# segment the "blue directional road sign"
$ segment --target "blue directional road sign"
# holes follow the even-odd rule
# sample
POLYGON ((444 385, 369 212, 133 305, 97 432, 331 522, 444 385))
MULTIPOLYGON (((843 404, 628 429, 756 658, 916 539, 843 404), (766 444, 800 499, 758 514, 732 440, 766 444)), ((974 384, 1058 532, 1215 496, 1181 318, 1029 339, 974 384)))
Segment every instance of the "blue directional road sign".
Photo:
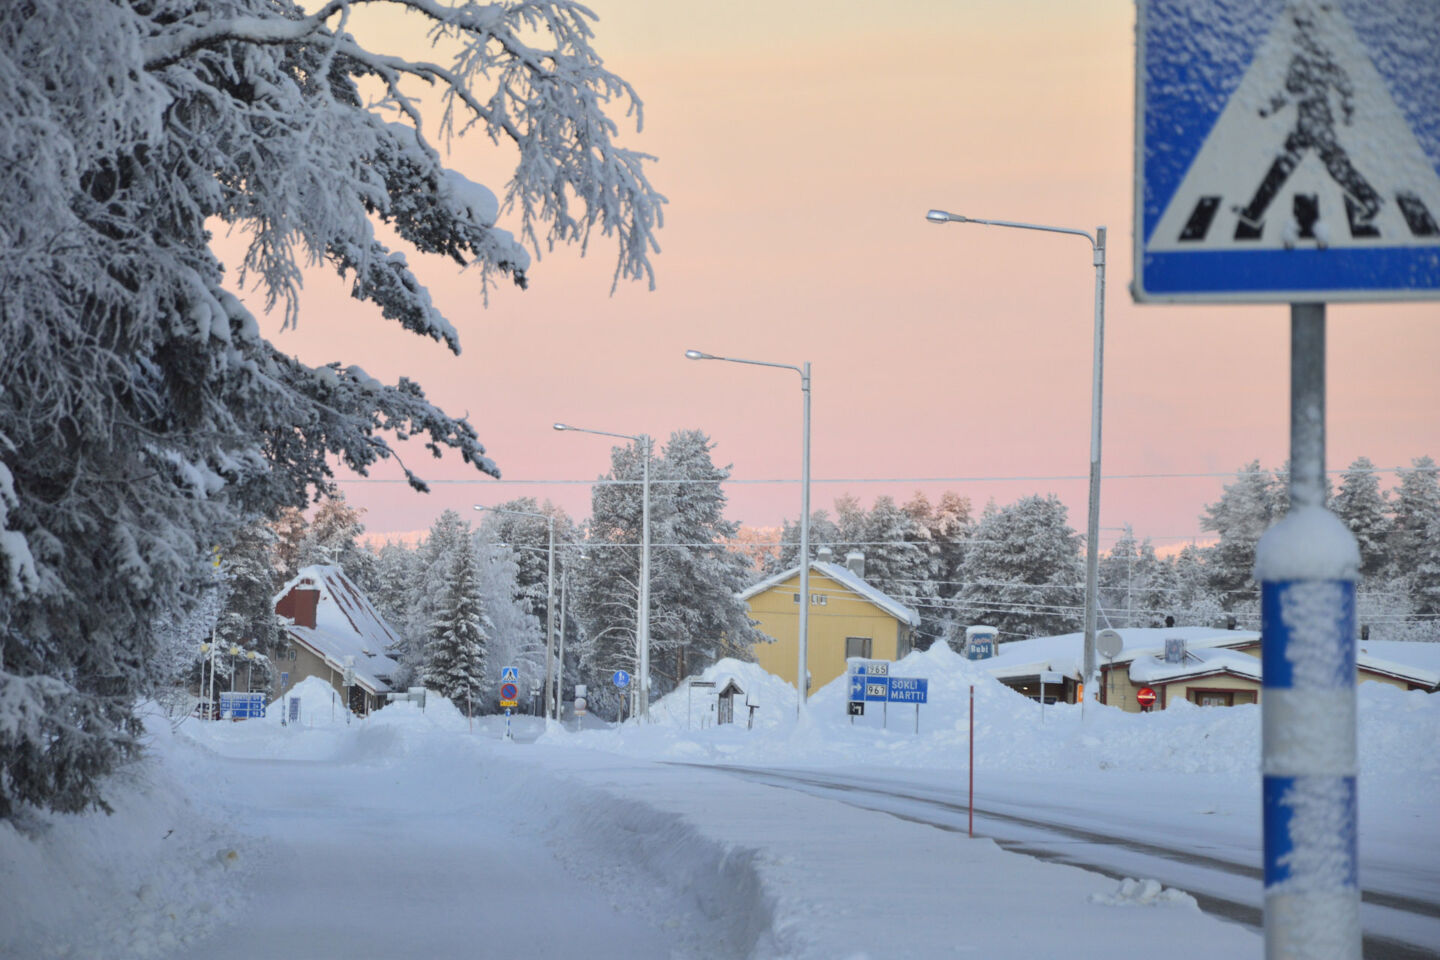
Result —
POLYGON ((502 682, 518 682, 518 668, 511 666, 502 667, 501 677, 502 682))
POLYGON ((628 685, 632 676, 625 671, 619 670, 614 673, 612 677, 613 684, 618 687, 622 688, 628 685))
POLYGON ((1399 0, 1318 3, 1287 0, 1140 0, 1138 13, 1134 295, 1140 301, 1243 302, 1313 302, 1440 298, 1440 70, 1435 69, 1440 30, 1434 3, 1399 0))
POLYGON ((928 679, 890 676, 889 681, 889 702, 909 703, 920 704, 928 702, 928 679))
POLYGON ((848 678, 849 691, 848 696, 848 701, 861 701, 865 700, 866 678, 864 674, 850 674, 848 678))

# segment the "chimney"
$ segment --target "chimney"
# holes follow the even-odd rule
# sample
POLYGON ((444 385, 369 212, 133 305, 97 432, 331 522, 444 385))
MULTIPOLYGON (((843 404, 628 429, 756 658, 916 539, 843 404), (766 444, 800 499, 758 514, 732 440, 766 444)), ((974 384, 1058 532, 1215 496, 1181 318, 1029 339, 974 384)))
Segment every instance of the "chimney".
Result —
POLYGON ((847 568, 857 576, 863 579, 865 574, 865 557, 863 552, 859 551, 848 551, 845 557, 845 564, 847 568))
POLYGON ((817 549, 816 556, 817 561, 822 562, 829 563, 833 562, 833 550, 827 546, 822 546, 817 549))
POLYGON ((277 602, 275 612, 281 616, 289 618, 296 626, 314 628, 316 624, 316 615, 320 593, 318 589, 304 587, 297 585, 277 602))

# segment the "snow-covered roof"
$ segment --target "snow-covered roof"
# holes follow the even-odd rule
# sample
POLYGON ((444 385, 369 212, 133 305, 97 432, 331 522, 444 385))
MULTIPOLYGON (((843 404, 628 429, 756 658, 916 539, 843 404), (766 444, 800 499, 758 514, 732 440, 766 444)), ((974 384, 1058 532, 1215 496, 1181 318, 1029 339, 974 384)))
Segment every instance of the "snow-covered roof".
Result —
MULTIPOLYGON (((1113 662, 1118 665, 1130 664, 1130 678, 1138 683, 1170 682, 1177 677, 1223 669, 1259 680, 1260 658, 1234 649, 1260 643, 1260 632, 1204 627, 1178 627, 1174 628, 1125 628, 1120 630, 1125 646, 1113 662), (1185 639, 1188 664, 1163 664, 1165 639, 1185 639), (1158 658, 1159 668, 1150 663, 1158 658)), ((994 677, 1004 678, 1033 675, 1043 670, 1053 670, 1078 680, 1083 652, 1083 633, 1076 633, 1000 643, 996 656, 981 662, 994 677)), ((1388 675, 1431 691, 1440 689, 1440 644, 1392 641, 1366 641, 1357 650, 1357 667, 1367 671, 1388 675)))
MULTIPOLYGON (((891 616, 913 627, 920 626, 920 615, 917 611, 873 586, 843 565, 812 559, 810 566, 812 573, 818 573, 830 579, 879 608, 891 616)), ((799 575, 800 567, 796 566, 766 579, 738 594, 739 599, 748 600, 799 575)))
POLYGON ((310 648, 337 672, 345 670, 347 657, 352 657, 357 682, 375 694, 390 691, 389 680, 401 666, 388 653, 398 642, 398 637, 371 603, 338 566, 316 565, 301 569, 295 578, 286 583, 273 600, 276 604, 295 588, 318 589, 320 594, 316 610, 315 627, 288 624, 285 629, 294 638, 310 648))
MULTIPOLYGON (((1033 675, 1043 670, 1053 670, 1078 681, 1083 657, 1083 633, 1077 632, 1068 634, 999 643, 995 657, 980 661, 991 674, 999 678, 1033 675)), ((1174 628, 1124 628, 1119 630, 1125 646, 1115 663, 1127 663, 1138 656, 1163 653, 1165 638, 1185 638, 1188 649, 1242 645, 1258 640, 1260 634, 1250 631, 1235 631, 1206 627, 1178 627, 1174 628)), ((1106 662, 1097 656, 1097 662, 1106 662)))
POLYGON ((1143 685, 1158 683, 1163 684, 1182 679, 1225 672, 1259 682, 1261 679, 1261 660, 1255 656, 1218 646, 1191 648, 1187 646, 1186 654, 1180 663, 1172 663, 1165 660, 1163 653, 1149 653, 1131 658, 1128 674, 1132 683, 1143 685))

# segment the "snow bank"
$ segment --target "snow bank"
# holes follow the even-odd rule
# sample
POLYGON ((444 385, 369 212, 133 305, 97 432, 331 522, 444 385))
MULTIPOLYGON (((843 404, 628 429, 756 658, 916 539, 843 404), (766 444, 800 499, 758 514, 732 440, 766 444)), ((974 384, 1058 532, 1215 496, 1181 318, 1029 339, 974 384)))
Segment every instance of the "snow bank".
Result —
MULTIPOLYGON (((703 679, 732 675, 744 689, 761 691, 755 730, 746 730, 737 697, 736 724, 701 727, 698 690, 690 728, 686 728, 686 693, 683 688, 652 705, 652 724, 626 723, 625 728, 574 733, 553 729, 542 742, 575 745, 659 760, 795 766, 873 765, 923 769, 964 769, 968 766, 970 689, 974 688, 976 764, 990 770, 1081 774, 1111 770, 1148 774, 1218 774, 1249 777, 1258 773, 1260 760, 1260 708, 1254 705, 1204 709, 1186 702, 1172 702, 1166 710, 1141 715, 1090 703, 1084 722, 1079 705, 1058 704, 1044 707, 993 679, 984 662, 968 661, 943 644, 912 654, 892 666, 892 675, 929 679, 928 703, 917 708, 909 705, 869 703, 865 717, 846 716, 847 687, 843 676, 812 695, 805 717, 795 720, 793 688, 752 664, 725 660, 705 672, 703 679)), ((1418 791, 1440 787, 1440 755, 1426 746, 1440 740, 1440 696, 1403 691, 1379 682, 1358 684, 1361 770, 1368 775, 1400 775, 1418 791)))
POLYGON ((239 834, 191 799, 215 784, 201 784, 195 746, 174 735, 167 719, 158 713, 145 716, 153 762, 124 769, 106 789, 114 813, 77 816, 34 814, 18 825, 0 821, 0 888, 5 903, 0 913, 0 957, 144 958, 168 955, 202 937, 237 910, 239 890, 254 866, 241 852, 239 834))

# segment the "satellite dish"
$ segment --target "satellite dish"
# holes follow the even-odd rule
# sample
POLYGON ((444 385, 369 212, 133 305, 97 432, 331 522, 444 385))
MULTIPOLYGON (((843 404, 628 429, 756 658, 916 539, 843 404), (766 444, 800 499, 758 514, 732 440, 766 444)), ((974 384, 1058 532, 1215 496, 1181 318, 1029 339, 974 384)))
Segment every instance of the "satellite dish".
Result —
POLYGON ((1096 636, 1096 649, 1100 654, 1108 659, 1112 659, 1120 654, 1124 646, 1122 637, 1116 630, 1106 629, 1098 632, 1096 636))

